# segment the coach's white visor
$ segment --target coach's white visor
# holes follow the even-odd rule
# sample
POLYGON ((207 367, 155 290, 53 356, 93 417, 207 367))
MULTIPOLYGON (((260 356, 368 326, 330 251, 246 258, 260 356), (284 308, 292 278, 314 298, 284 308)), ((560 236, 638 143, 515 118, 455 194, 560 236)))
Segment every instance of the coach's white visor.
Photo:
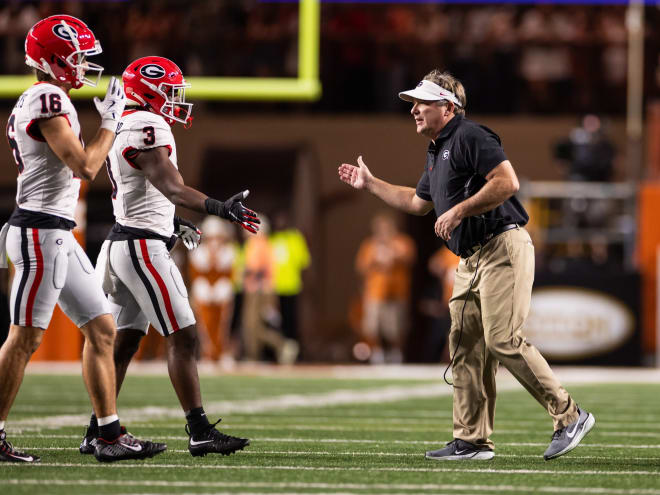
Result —
POLYGON ((463 107, 455 94, 428 80, 422 80, 415 89, 399 93, 399 97, 403 100, 411 102, 418 101, 416 100, 431 102, 444 100, 453 102, 457 107, 463 107))

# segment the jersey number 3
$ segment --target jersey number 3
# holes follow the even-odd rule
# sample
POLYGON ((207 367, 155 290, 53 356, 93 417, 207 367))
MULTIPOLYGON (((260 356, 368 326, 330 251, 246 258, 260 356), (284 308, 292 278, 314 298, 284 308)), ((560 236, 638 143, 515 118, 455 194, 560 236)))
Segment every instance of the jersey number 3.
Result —
POLYGON ((155 142, 155 131, 153 126, 147 126, 143 128, 143 133, 147 134, 143 141, 145 145, 153 145, 155 142))

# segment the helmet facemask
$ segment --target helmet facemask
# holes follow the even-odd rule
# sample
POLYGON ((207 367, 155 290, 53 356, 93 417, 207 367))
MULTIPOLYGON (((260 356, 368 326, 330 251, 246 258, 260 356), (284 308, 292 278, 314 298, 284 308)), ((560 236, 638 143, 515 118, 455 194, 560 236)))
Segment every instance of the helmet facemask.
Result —
POLYGON ((86 57, 100 54, 102 51, 99 40, 95 40, 94 47, 90 49, 82 50, 75 30, 64 21, 60 22, 69 33, 70 41, 74 46, 75 50, 70 55, 66 57, 65 61, 68 66, 72 68, 75 74, 75 79, 81 84, 96 87, 103 71, 103 66, 86 61, 86 57), (90 72, 96 76, 94 80, 87 77, 90 72))
POLYGON ((78 50, 69 55, 65 60, 68 66, 74 70, 76 79, 79 83, 93 87, 97 86, 104 69, 102 66, 89 62, 86 57, 99 54, 102 52, 99 41, 95 40, 95 48, 86 50, 78 50))
POLYGON ((191 123, 192 118, 191 116, 193 103, 185 103, 185 90, 190 87, 190 84, 184 82, 176 84, 171 84, 162 82, 157 86, 141 78, 141 82, 160 95, 164 99, 164 103, 158 111, 168 119, 188 125, 191 123))

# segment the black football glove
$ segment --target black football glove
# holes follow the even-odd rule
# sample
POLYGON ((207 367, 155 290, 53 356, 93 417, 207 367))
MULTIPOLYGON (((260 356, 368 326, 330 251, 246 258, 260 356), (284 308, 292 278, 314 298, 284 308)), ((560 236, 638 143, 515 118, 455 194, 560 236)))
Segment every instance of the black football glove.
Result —
POLYGON ((193 223, 178 216, 174 216, 174 234, 181 239, 185 247, 189 250, 197 248, 200 243, 202 233, 193 223))
POLYGON ((215 215, 241 225, 245 229, 252 233, 258 233, 260 221, 255 212, 247 208, 242 204, 241 200, 246 198, 249 194, 249 190, 245 190, 234 195, 227 200, 223 202, 210 198, 205 199, 206 211, 210 214, 215 215))

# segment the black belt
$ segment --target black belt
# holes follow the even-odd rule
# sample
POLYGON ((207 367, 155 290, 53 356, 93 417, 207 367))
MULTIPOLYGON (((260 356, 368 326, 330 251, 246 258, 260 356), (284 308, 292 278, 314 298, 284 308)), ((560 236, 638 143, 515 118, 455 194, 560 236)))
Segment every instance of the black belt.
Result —
POLYGON ((470 248, 465 249, 461 256, 461 257, 466 258, 470 257, 478 251, 483 247, 491 240, 495 237, 505 232, 519 227, 517 223, 503 225, 492 232, 487 234, 482 241, 475 245, 470 248))
POLYGON ((170 238, 145 229, 124 226, 116 222, 113 226, 106 239, 113 241, 118 241, 144 239, 154 239, 163 241, 166 245, 168 251, 171 251, 177 240, 177 236, 173 234, 170 238))
POLYGON ((43 229, 56 229, 69 231, 76 227, 76 223, 74 221, 54 215, 30 210, 27 210, 16 207, 10 217, 7 223, 12 226, 21 227, 43 229))

